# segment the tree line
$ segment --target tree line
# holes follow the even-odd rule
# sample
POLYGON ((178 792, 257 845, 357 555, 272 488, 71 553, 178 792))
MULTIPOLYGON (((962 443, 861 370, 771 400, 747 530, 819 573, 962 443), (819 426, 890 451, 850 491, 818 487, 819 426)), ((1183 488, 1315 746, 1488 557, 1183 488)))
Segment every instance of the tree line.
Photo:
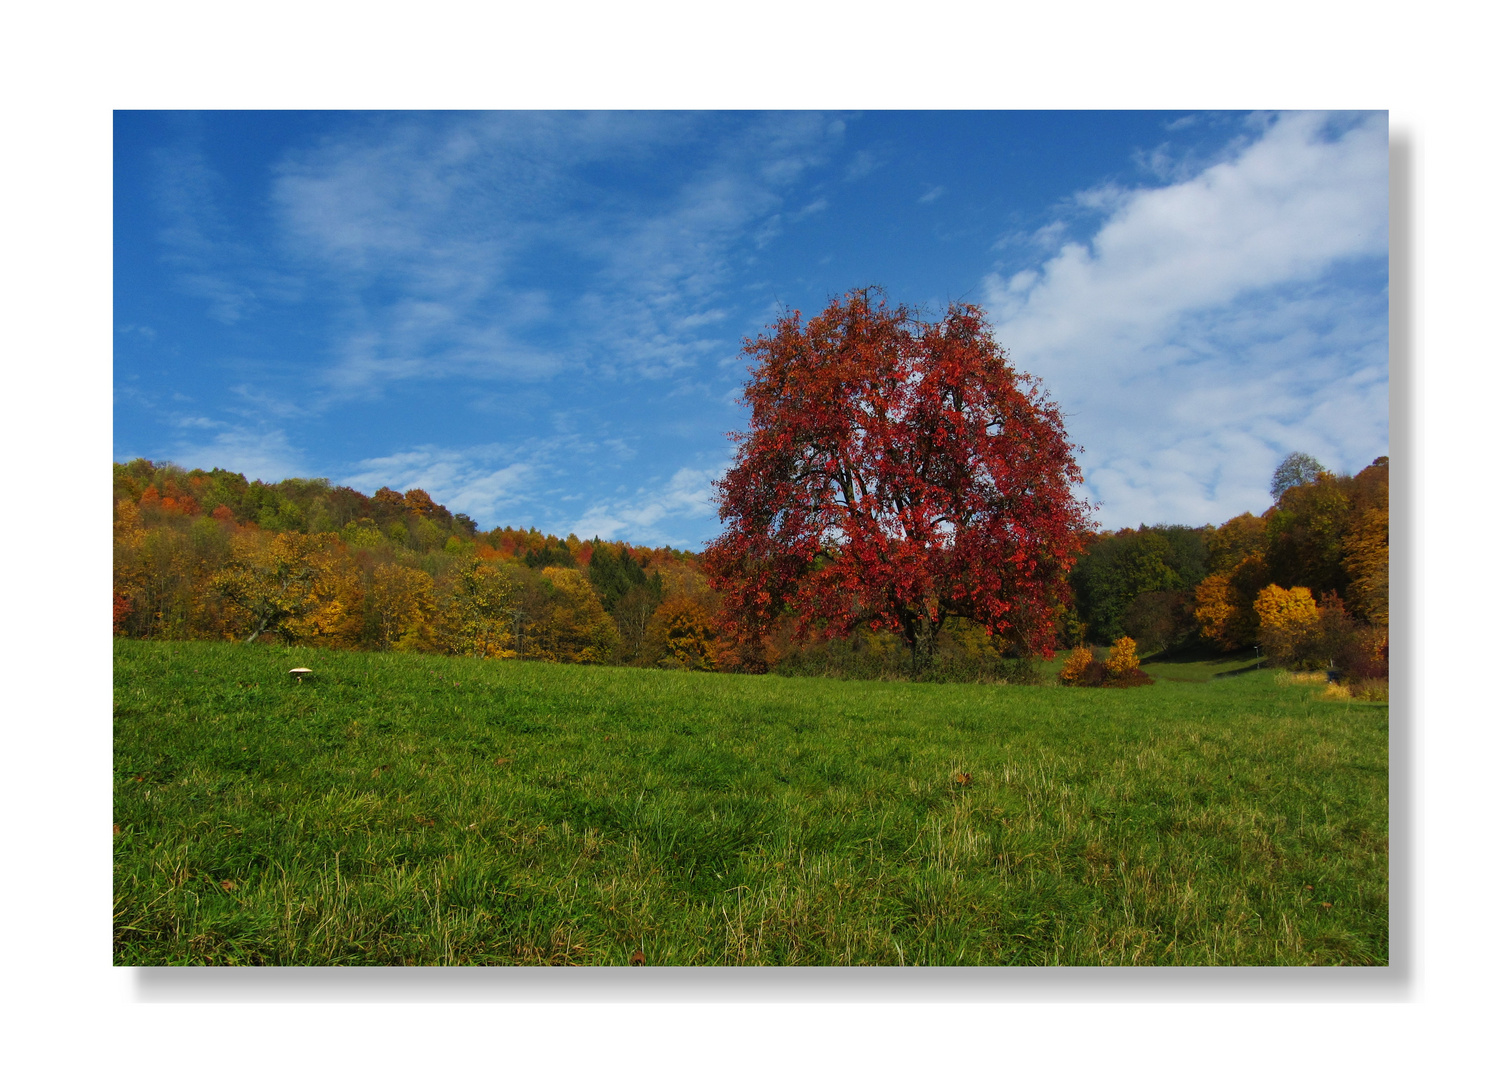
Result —
MULTIPOLYGON (((273 640, 349 648, 544 660, 879 677, 899 672, 910 647, 899 632, 859 625, 838 636, 812 632, 791 609, 770 613, 762 630, 759 665, 750 669, 697 553, 509 528, 482 530, 464 514, 450 512, 420 489, 364 493, 323 480, 290 479, 270 485, 221 469, 202 471, 139 460, 114 466, 114 630, 139 638, 273 640)), ((1384 675, 1388 612, 1388 459, 1380 458, 1354 476, 1335 475, 1304 455, 1290 455, 1273 481, 1274 505, 1261 515, 1244 513, 1218 526, 1159 525, 1083 534, 1064 598, 1055 606, 1051 648, 1106 645, 1130 636, 1145 657, 1206 648, 1226 652, 1255 647, 1289 667, 1341 666, 1384 675)), ((934 635, 932 678, 1016 677, 1030 653, 959 616, 934 635)))
POLYGON ((693 553, 509 528, 481 531, 467 515, 451 512, 419 488, 401 492, 384 487, 370 495, 323 480, 290 479, 271 485, 223 469, 191 470, 141 459, 114 466, 114 633, 139 638, 301 642, 337 648, 427 652, 568 662, 710 666, 716 602, 693 553))
POLYGON ((1224 653, 1256 647, 1284 666, 1311 668, 1326 665, 1386 677, 1389 560, 1388 457, 1381 457, 1353 476, 1331 473, 1306 454, 1290 454, 1275 474, 1270 491, 1277 501, 1262 515, 1244 513, 1218 526, 1156 525, 1091 535, 1070 576, 1075 605, 1060 618, 1061 638, 1069 644, 1106 644, 1130 635, 1147 655, 1207 647, 1224 653))

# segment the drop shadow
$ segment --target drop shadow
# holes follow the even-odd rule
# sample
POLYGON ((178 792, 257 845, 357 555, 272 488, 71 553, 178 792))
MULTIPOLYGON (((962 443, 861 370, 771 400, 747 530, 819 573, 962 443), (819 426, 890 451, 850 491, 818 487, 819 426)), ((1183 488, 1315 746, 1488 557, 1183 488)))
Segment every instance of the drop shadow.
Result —
POLYGON ((134 997, 141 1003, 515 1002, 520 1003, 887 1002, 1100 1002, 1373 1002, 1406 1000, 1407 980, 1389 967, 1353 968, 639 968, 570 968, 419 968, 142 968, 133 970, 134 997))
POLYGON ((1419 711, 1418 690, 1415 677, 1415 600, 1419 570, 1415 540, 1416 442, 1418 399, 1414 366, 1413 194, 1414 135, 1409 129, 1389 132, 1389 318, 1390 538, 1389 853, 1390 968, 1408 984, 1414 978, 1414 918, 1415 874, 1414 729, 1419 711), (1399 404, 1395 412, 1391 406, 1394 396, 1399 404))

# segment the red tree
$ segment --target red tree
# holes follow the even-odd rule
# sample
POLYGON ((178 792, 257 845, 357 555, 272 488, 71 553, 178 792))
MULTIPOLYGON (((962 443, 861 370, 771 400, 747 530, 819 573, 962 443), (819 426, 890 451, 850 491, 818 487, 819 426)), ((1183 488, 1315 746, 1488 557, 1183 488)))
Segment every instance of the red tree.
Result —
POLYGON ((858 289, 803 326, 798 311, 781 318, 771 333, 745 344, 753 365, 743 397, 752 410, 750 432, 732 436, 738 444, 734 466, 718 486, 720 516, 727 529, 708 549, 704 561, 735 634, 753 650, 770 623, 788 609, 798 617, 798 631, 843 636, 861 624, 902 633, 916 670, 931 660, 934 637, 950 616, 971 618, 1018 652, 1051 654, 1053 611, 1061 602, 1090 508, 1071 493, 1080 476, 1059 412, 1032 378, 1013 369, 974 305, 955 304, 937 324, 924 322, 905 306, 889 307, 879 291, 858 289))

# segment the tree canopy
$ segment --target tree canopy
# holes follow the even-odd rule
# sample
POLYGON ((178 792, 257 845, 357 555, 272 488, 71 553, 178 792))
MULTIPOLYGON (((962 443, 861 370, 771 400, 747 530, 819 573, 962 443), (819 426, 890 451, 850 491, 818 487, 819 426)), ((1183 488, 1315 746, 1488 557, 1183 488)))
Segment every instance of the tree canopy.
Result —
POLYGON ((717 487, 724 532, 706 551, 705 564, 741 643, 750 645, 784 609, 797 614, 799 629, 841 637, 862 626, 901 633, 916 669, 924 664, 936 634, 951 615, 971 619, 1021 654, 1052 650, 1054 613, 1067 596, 1067 580, 1090 509, 1071 490, 1081 478, 1059 411, 1032 378, 1015 370, 973 305, 955 304, 935 323, 869 289, 852 292, 806 323, 792 311, 744 349, 754 366, 742 396, 751 409, 750 431, 738 435, 734 466, 717 487))
POLYGON ((1317 481, 1326 471, 1320 463, 1309 454, 1301 452, 1292 452, 1286 456, 1274 472, 1269 490, 1274 499, 1280 499, 1289 489, 1317 481))

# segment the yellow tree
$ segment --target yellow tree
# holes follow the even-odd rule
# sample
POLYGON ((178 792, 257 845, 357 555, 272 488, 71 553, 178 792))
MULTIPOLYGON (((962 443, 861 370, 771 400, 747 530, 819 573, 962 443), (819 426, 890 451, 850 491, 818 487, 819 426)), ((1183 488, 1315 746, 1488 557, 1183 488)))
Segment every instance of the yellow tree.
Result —
POLYGON ((608 663, 613 657, 620 639, 615 622, 605 610, 598 595, 582 572, 571 568, 549 566, 542 569, 542 577, 553 589, 546 615, 534 632, 537 658, 567 663, 608 663))
POLYGON ((517 584, 508 572, 490 563, 472 557, 458 563, 450 580, 441 605, 438 627, 438 641, 444 650, 453 654, 497 658, 511 657, 512 617, 517 606, 517 584))
POLYGON ((1313 653, 1319 642, 1321 625, 1319 609, 1309 589, 1299 585, 1289 590, 1272 583, 1260 591, 1255 602, 1255 609, 1259 619, 1259 639, 1271 661, 1286 666, 1313 666, 1318 662, 1313 653))
POLYGON ((434 623, 437 613, 437 607, 432 578, 420 569, 394 564, 383 564, 374 569, 367 595, 368 605, 377 623, 382 648, 406 651, 425 651, 436 646, 434 623))
POLYGON ((358 592, 354 575, 341 557, 340 542, 334 534, 306 535, 288 531, 272 535, 252 531, 232 538, 229 565, 211 578, 212 588, 242 615, 242 629, 248 629, 247 644, 265 633, 280 634, 289 641, 340 637, 358 592))
POLYGON ((1365 509, 1346 538, 1344 566, 1351 579, 1348 589, 1348 597, 1355 614, 1375 625, 1384 627, 1388 625, 1389 569, 1389 514, 1386 507, 1365 509))
POLYGON ((116 502, 114 519, 113 578, 115 629, 118 634, 130 629, 131 616, 140 606, 143 582, 140 562, 140 550, 144 533, 139 522, 139 510, 136 503, 128 499, 121 499, 116 502))
POLYGON ((716 639, 714 615, 700 598, 693 594, 679 594, 668 599, 654 612, 648 628, 646 647, 649 655, 659 657, 662 661, 696 670, 711 670, 715 669, 716 639))

